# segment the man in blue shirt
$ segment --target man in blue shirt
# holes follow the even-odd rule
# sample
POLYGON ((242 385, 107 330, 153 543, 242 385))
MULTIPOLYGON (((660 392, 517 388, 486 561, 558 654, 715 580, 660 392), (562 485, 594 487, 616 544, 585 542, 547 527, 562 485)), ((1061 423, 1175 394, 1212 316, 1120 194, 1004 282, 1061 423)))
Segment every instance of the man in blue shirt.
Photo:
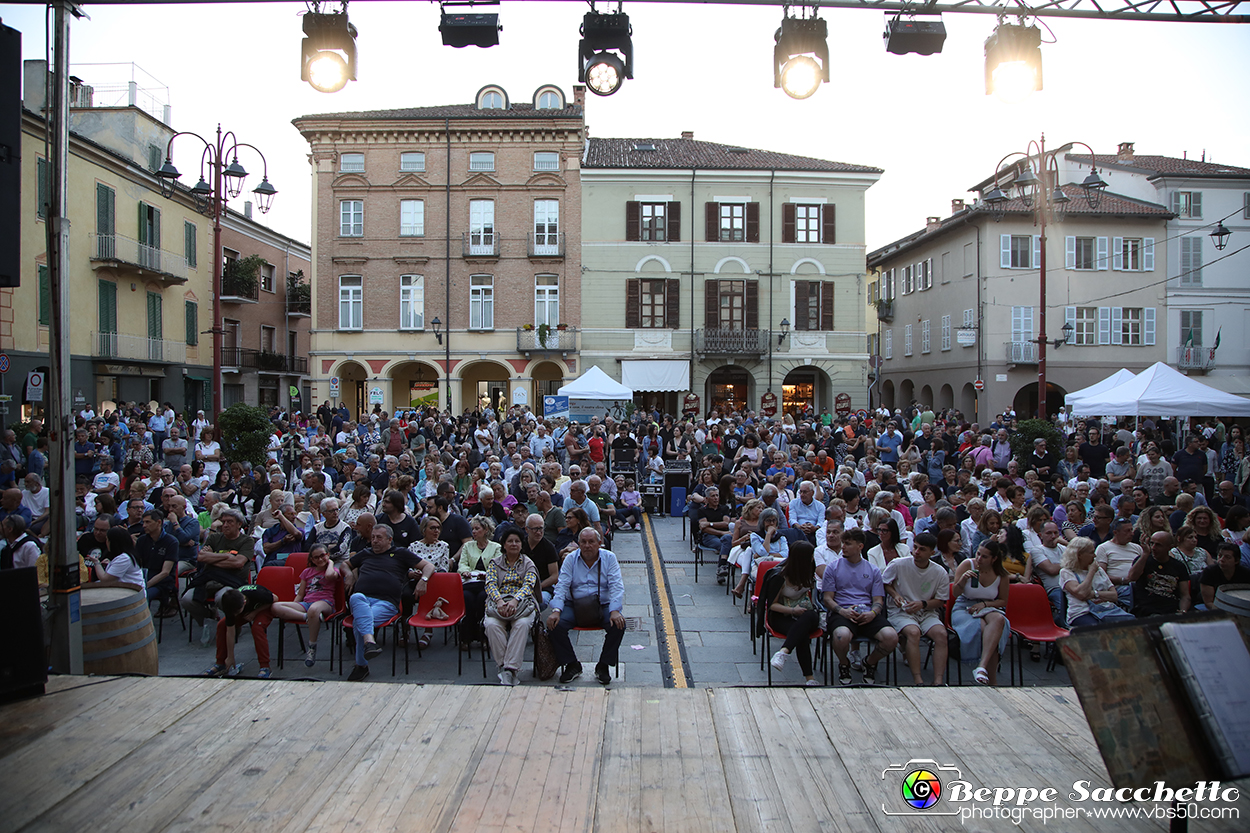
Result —
POLYGON ((892 419, 888 425, 886 433, 877 438, 876 447, 880 462, 892 465, 897 465, 899 458, 898 450, 903 442, 902 434, 897 431, 897 425, 892 419))
POLYGON ((605 686, 611 683, 610 666, 618 665, 619 649, 625 631, 625 620, 623 616, 624 585, 618 560, 613 552, 601 548, 601 536, 592 528, 582 529, 578 536, 579 554, 564 559, 554 591, 547 625, 558 662, 565 667, 559 677, 561 684, 568 684, 582 673, 582 665, 578 662, 568 634, 569 630, 577 625, 575 607, 579 604, 594 604, 582 601, 597 597, 599 610, 598 620, 605 633, 605 640, 595 671, 596 680, 605 686))

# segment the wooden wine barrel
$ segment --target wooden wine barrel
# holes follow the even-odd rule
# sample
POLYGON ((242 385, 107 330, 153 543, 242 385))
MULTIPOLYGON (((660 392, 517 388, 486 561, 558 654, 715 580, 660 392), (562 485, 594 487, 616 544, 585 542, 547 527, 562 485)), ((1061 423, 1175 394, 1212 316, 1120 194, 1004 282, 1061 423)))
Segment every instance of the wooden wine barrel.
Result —
POLYGON ((119 587, 89 587, 81 590, 81 606, 84 672, 92 674, 138 673, 154 676, 158 674, 158 649, 155 631, 145 592, 119 587))
POLYGON ((1250 617, 1250 585, 1240 584, 1225 584, 1217 590, 1214 605, 1216 609, 1223 610, 1237 616, 1250 617))

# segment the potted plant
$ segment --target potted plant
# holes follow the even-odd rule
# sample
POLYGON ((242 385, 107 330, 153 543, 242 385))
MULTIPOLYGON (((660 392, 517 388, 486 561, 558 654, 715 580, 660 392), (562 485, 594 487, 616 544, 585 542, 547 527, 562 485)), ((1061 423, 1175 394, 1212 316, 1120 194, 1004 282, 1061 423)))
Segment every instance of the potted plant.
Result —
POLYGON ((546 348, 551 326, 545 323, 539 325, 538 330, 538 341, 541 347, 546 348))
POLYGON ((563 323, 559 323, 557 326, 557 330, 563 331, 567 329, 567 324, 563 323))
POLYGON ((266 262, 264 258, 258 255, 251 255, 244 258, 228 262, 223 270, 222 277, 222 295, 241 297, 256 299, 258 290, 260 269, 266 262))
POLYGON ((523 325, 523 330, 528 331, 534 330, 533 329, 533 325, 528 323, 523 325))

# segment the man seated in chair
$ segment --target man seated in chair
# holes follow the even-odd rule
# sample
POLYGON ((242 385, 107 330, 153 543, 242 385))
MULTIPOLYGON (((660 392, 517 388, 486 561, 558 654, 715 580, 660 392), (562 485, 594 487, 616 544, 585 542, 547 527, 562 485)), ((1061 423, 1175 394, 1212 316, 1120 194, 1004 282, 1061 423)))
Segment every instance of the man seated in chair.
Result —
POLYGON ((832 645, 839 662, 838 677, 840 685, 849 685, 853 681, 848 653, 852 640, 856 638, 872 638, 876 645, 864 662, 863 679, 865 683, 875 683, 877 663, 892 652, 898 644, 897 632, 891 627, 884 610, 884 584, 879 570, 863 558, 865 538, 863 530, 851 529, 842 534, 842 557, 830 563, 826 570, 822 585, 823 601, 830 611, 827 630, 832 636, 832 645))
POLYGON ((579 553, 570 555, 563 562, 553 595, 547 625, 558 662, 564 667, 559 679, 562 684, 567 684, 579 676, 583 669, 575 654, 568 632, 573 627, 602 627, 605 631, 604 643, 595 671, 595 679, 604 686, 611 683, 609 667, 617 665, 626 622, 622 614, 624 587, 620 566, 615 554, 601 547, 601 536, 595 528, 587 527, 578 534, 579 553), (580 615, 576 612, 580 608, 586 611, 580 615))
POLYGON ((920 638, 923 634, 932 640, 934 648, 934 687, 943 685, 948 653, 947 636, 942 614, 949 592, 949 575, 945 569, 931 560, 937 545, 937 537, 931 533, 922 533, 915 538, 912 554, 893 559, 882 573, 882 580, 890 600, 889 621, 892 627, 906 639, 904 653, 915 685, 922 685, 920 638))
POLYGON ((164 516, 160 510, 152 509, 143 514, 141 534, 137 536, 135 552, 137 563, 147 570, 146 592, 148 600, 160 599, 162 603, 158 616, 177 615, 177 572, 179 545, 175 537, 164 530, 164 516))
POLYGON ((368 660, 383 652, 375 637, 376 625, 386 621, 398 613, 405 584, 410 577, 419 579, 413 594, 416 599, 425 594, 429 577, 435 572, 435 565, 406 549, 394 546, 394 534, 390 526, 378 522, 371 531, 371 547, 353 555, 348 563, 356 575, 349 600, 355 636, 355 665, 348 677, 348 681, 363 681, 369 674, 368 660))
POLYGON ((717 584, 724 584, 730 570, 728 556, 732 539, 730 514, 728 508, 721 505, 719 487, 711 486, 705 492, 705 502, 698 512, 698 523, 701 546, 715 550, 719 553, 717 571, 717 584))

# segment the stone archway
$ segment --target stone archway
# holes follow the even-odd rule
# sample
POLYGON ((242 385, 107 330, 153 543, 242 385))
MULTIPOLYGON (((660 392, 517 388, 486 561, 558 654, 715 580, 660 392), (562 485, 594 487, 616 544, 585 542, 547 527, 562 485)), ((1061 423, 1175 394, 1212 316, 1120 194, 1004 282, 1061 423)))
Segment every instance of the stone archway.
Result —
POLYGON ((705 384, 705 413, 715 410, 722 414, 735 410, 744 411, 757 406, 754 378, 748 369, 740 365, 724 365, 718 367, 710 373, 705 384))
POLYGON ((939 391, 938 399, 934 406, 938 409, 950 409, 955 407, 954 402, 954 393, 951 384, 943 384, 939 391))
POLYGON ((366 389, 369 376, 368 370, 358 362, 349 360, 341 363, 330 374, 340 378, 340 392, 337 404, 345 405, 352 419, 358 420, 366 407, 366 389))
POLYGON ((967 422, 980 422, 977 412, 977 397, 978 395, 973 383, 970 382, 963 385, 960 392, 958 407, 967 422))
MULTIPOLYGON (((1038 384, 1029 384, 1020 388, 1013 398, 1012 406, 1020 420, 1033 418, 1036 414, 1038 403, 1038 384)), ((1067 391, 1052 382, 1048 382, 1046 388, 1046 408, 1048 418, 1055 415, 1063 404, 1067 391)))
POLYGON ((918 399, 918 403, 921 410, 928 408, 935 408, 935 403, 933 390, 930 385, 926 384, 922 386, 918 399))
POLYGON ((565 368, 562 364, 552 361, 541 361, 534 365, 530 375, 533 380, 533 394, 530 407, 533 412, 541 415, 543 409, 542 402, 545 395, 557 395, 559 388, 565 384, 565 368))
POLYGON ((813 414, 820 415, 822 408, 832 408, 832 385, 829 375, 821 368, 813 364, 796 366, 786 374, 782 383, 781 407, 782 413, 788 413, 797 418, 806 408, 810 408, 813 414))
POLYGON ((423 408, 429 405, 440 406, 442 393, 441 375, 437 367, 432 364, 421 361, 409 361, 395 364, 390 368, 391 390, 391 401, 395 410, 410 408, 423 408))
POLYGON ((894 411, 896 395, 895 386, 893 380, 887 379, 882 382, 879 406, 894 411))
POLYGON ((510 403, 510 381, 514 373, 509 367, 499 362, 488 360, 477 360, 463 364, 457 368, 461 383, 461 409, 470 412, 480 409, 483 405, 488 404, 497 410, 501 407, 505 413, 510 403))

